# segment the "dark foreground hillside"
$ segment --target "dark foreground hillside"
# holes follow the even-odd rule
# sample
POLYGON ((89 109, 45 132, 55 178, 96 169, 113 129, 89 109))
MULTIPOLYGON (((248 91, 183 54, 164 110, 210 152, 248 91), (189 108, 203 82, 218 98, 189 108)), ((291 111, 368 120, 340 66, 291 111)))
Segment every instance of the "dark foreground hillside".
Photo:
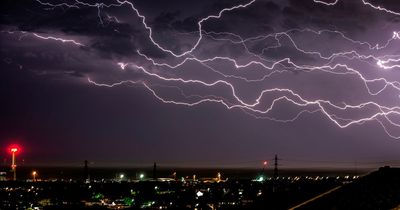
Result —
POLYGON ((351 183, 343 186, 321 197, 320 197, 294 209, 315 210, 355 210, 359 209, 368 210, 391 210, 399 207, 400 203, 400 168, 383 167, 378 170, 351 183))

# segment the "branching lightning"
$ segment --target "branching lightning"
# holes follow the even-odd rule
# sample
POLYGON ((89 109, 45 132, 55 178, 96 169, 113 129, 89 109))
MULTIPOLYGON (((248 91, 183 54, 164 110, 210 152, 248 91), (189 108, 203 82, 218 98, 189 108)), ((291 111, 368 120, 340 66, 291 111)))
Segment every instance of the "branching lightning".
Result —
POLYGON ((65 39, 51 36, 43 36, 36 33, 32 33, 35 37, 46 40, 51 40, 60 41, 64 43, 72 43, 79 46, 85 46, 85 45, 77 41, 69 39, 65 39))
MULTIPOLYGON (((393 15, 400 15, 400 12, 393 11, 384 7, 377 5, 375 5, 365 0, 361 0, 363 4, 368 6, 376 10, 379 10, 384 12, 389 13, 393 15)), ((314 0, 314 2, 322 4, 329 6, 333 6, 337 4, 339 1, 340 0, 335 0, 332 2, 327 2, 318 0, 314 0)))
MULTIPOLYGON (((137 54, 143 60, 141 65, 136 61, 119 61, 114 64, 124 71, 130 70, 139 72, 146 78, 135 80, 128 79, 120 81, 105 83, 96 82, 94 79, 88 78, 89 83, 97 86, 110 88, 121 85, 130 84, 141 85, 158 100, 167 104, 194 106, 205 103, 218 103, 229 109, 239 109, 256 118, 265 119, 286 123, 299 119, 305 113, 311 114, 320 113, 327 119, 340 128, 346 128, 353 125, 360 125, 370 121, 374 121, 381 126, 386 134, 394 139, 400 139, 400 106, 387 106, 373 100, 356 103, 345 102, 339 103, 322 98, 314 99, 305 97, 298 91, 288 88, 265 88, 259 91, 254 99, 250 100, 238 94, 240 88, 231 80, 238 80, 247 84, 257 83, 270 79, 273 75, 291 72, 317 72, 329 75, 337 75, 355 78, 363 85, 367 94, 373 98, 390 91, 395 93, 399 105, 400 83, 396 78, 388 79, 382 76, 378 76, 371 78, 358 69, 344 62, 348 60, 357 60, 370 66, 379 71, 385 70, 396 71, 400 70, 400 55, 387 55, 384 50, 400 42, 399 31, 394 31, 392 36, 382 45, 356 40, 346 36, 343 32, 332 30, 293 29, 286 31, 246 38, 230 32, 222 32, 204 31, 203 24, 208 21, 217 21, 226 13, 236 10, 241 10, 252 6, 256 0, 252 0, 247 3, 225 8, 214 14, 200 19, 197 23, 196 39, 188 51, 176 52, 163 46, 153 37, 154 31, 148 23, 145 16, 129 1, 115 0, 115 4, 96 3, 92 4, 75 0, 72 4, 66 3, 54 4, 37 0, 40 5, 53 8, 62 7, 73 9, 79 9, 83 7, 91 7, 96 8, 100 24, 103 24, 101 9, 106 8, 127 6, 141 22, 149 40, 159 51, 173 57, 172 61, 159 61, 138 50, 137 54), (348 43, 358 47, 350 50, 340 50, 330 53, 323 53, 323 51, 305 49, 296 40, 296 34, 306 34, 306 32, 318 37, 328 35, 333 35, 348 43), (244 61, 231 56, 221 55, 206 57, 198 52, 199 47, 209 39, 214 42, 243 47, 243 53, 248 59, 244 61), (282 47, 283 40, 288 40, 289 46, 304 56, 316 57, 321 64, 300 64, 290 57, 275 59, 266 56, 270 50, 275 50, 282 47), (211 81, 194 78, 189 78, 180 77, 178 73, 174 74, 165 74, 172 71, 176 72, 185 70, 185 65, 194 62, 220 76, 211 81), (227 95, 213 94, 187 94, 179 87, 190 85, 207 89, 218 88, 224 89, 227 95), (285 119, 277 117, 272 111, 282 103, 292 105, 298 109, 292 116, 285 119), (157 88, 168 88, 165 86, 159 85, 152 81, 168 84, 179 92, 182 98, 171 98, 159 93, 157 88), (242 72, 254 67, 264 69, 263 75, 255 79, 250 79, 245 76, 237 76, 236 72, 242 72), (230 64, 235 72, 231 74, 224 73, 212 64, 217 61, 222 61, 230 64), (263 42, 268 39, 272 39, 275 44, 265 47, 257 52, 250 49, 253 43, 263 42), (376 84, 383 84, 378 89, 376 84), (353 116, 353 112, 361 113, 353 116)), ((34 37, 45 40, 50 40, 73 44, 79 46, 85 46, 80 42, 75 40, 31 33, 34 37)), ((385 12, 391 15, 400 15, 400 13, 361 0, 364 5, 376 10, 385 12)), ((336 5, 340 0, 329 2, 314 0, 315 3, 331 6, 336 5)), ((106 14, 107 20, 121 23, 117 17, 106 14)))
POLYGON ((65 43, 71 43, 78 46, 86 46, 78 41, 71 39, 67 39, 59 37, 53 36, 47 36, 41 35, 37 33, 33 33, 25 31, 0 31, 3 33, 10 33, 8 34, 20 33, 19 40, 20 40, 25 37, 29 35, 34 36, 32 37, 44 40, 51 40, 60 42, 65 43))

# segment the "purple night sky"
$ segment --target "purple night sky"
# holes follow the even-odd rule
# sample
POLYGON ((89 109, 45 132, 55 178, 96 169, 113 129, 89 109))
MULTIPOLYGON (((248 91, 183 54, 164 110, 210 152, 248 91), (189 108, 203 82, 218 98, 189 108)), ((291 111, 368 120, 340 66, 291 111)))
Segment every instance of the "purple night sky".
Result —
POLYGON ((377 167, 385 164, 400 165, 400 3, 395 0, 323 0, 254 0, 209 0, 205 1, 191 0, 81 0, 25 0, 21 1, 5 0, 0 10, 0 97, 0 157, 8 162, 7 146, 12 143, 19 143, 23 149, 21 157, 27 165, 81 165, 84 159, 90 160, 96 166, 137 166, 150 165, 155 161, 162 166, 183 166, 259 167, 263 160, 271 160, 277 153, 284 167, 377 167))

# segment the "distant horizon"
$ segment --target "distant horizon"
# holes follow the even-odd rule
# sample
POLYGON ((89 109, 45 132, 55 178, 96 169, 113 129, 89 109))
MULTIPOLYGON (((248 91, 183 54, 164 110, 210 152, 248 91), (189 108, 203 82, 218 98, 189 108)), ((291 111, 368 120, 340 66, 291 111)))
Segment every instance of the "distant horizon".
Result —
MULTIPOLYGON (((231 160, 196 160, 194 161, 189 159, 177 161, 160 161, 126 160, 122 161, 116 160, 95 160, 88 159, 89 167, 108 168, 118 167, 129 168, 139 168, 152 167, 155 162, 157 167, 170 168, 232 168, 257 169, 261 168, 270 169, 274 169, 274 156, 269 156, 272 158, 261 160, 263 159, 253 160, 239 160, 235 161, 231 160), (262 165, 266 161, 268 165, 262 165)), ((349 161, 333 161, 326 159, 319 159, 313 160, 305 158, 282 157, 278 155, 278 167, 284 169, 322 169, 327 170, 334 169, 353 169, 357 168, 362 169, 373 169, 385 166, 400 167, 400 160, 381 160, 380 158, 361 161, 357 160, 349 161)), ((74 156, 75 161, 61 160, 36 161, 32 158, 28 158, 37 152, 30 150, 27 155, 24 150, 18 154, 16 156, 16 163, 18 167, 24 166, 33 167, 80 167, 84 165, 85 159, 77 160, 74 156)), ((4 167, 8 167, 11 163, 11 154, 5 155, 3 152, 2 158, 3 160, 1 165, 4 167)))
MULTIPOLYGON (((364 171, 377 170, 382 167, 400 168, 400 165, 389 165, 385 165, 371 166, 359 166, 355 167, 347 166, 327 166, 329 165, 309 166, 288 167, 283 166, 277 167, 281 170, 289 170, 320 171, 336 171, 334 170, 343 171, 352 171, 359 170, 364 171)), ((203 170, 214 169, 241 170, 257 170, 272 171, 275 169, 272 167, 267 167, 267 168, 252 166, 246 166, 212 165, 207 166, 205 165, 200 166, 178 165, 163 165, 157 164, 157 169, 165 170, 168 169, 187 169, 196 170, 196 169, 203 170)), ((109 165, 106 164, 104 165, 88 164, 89 168, 106 169, 153 169, 153 163, 149 164, 143 164, 137 165, 131 164, 109 165)), ((84 164, 79 165, 77 164, 27 164, 23 165, 18 165, 17 168, 74 168, 83 168, 84 164)), ((10 166, 2 164, 0 168, 10 168, 10 166)))
MULTIPOLYGON (((255 179, 261 175, 268 177, 274 177, 274 169, 250 168, 231 168, 217 167, 201 168, 179 167, 156 167, 157 178, 172 178, 175 171, 177 178, 185 177, 190 178, 195 174, 197 178, 215 177, 219 173, 225 178, 255 179)), ((84 173, 84 166, 24 166, 17 168, 17 176, 19 180, 32 179, 32 172, 36 171, 38 179, 66 179, 81 180, 84 173)), ((284 177, 303 176, 318 177, 357 176, 363 176, 380 169, 381 168, 356 168, 280 168, 278 171, 278 175, 284 177)), ((88 167, 91 179, 112 179, 123 173, 125 177, 129 179, 138 179, 138 174, 144 174, 146 179, 153 179, 153 167, 118 167, 88 167)), ((8 172, 7 168, 2 167, 1 170, 8 172)))

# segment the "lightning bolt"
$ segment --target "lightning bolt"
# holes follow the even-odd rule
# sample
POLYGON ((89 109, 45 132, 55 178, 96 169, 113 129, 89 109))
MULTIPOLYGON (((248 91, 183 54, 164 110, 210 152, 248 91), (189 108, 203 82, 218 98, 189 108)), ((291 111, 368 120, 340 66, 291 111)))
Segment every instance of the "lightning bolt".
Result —
POLYGON ((86 46, 78 41, 71 39, 67 39, 59 37, 51 36, 44 36, 37 33, 33 33, 25 31, 7 31, 3 30, 2 33, 6 33, 11 34, 19 33, 21 34, 19 38, 19 40, 21 40, 25 37, 29 35, 30 35, 36 38, 44 40, 52 40, 64 43, 71 43, 78 46, 86 46))
POLYGON ((381 6, 377 6, 372 4, 371 3, 366 1, 367 0, 362 0, 363 4, 367 5, 373 8, 374 9, 382 11, 395 15, 400 15, 400 13, 398 12, 393 11, 385 8, 381 6))
MULTIPOLYGON (((223 104, 228 109, 238 108, 260 114, 268 114, 273 108, 278 101, 285 100, 295 105, 303 107, 315 105, 325 115, 340 128, 345 128, 355 124, 362 124, 368 121, 374 120, 381 116, 389 120, 395 127, 400 127, 400 125, 393 122, 387 117, 391 115, 400 115, 400 107, 386 107, 373 102, 368 102, 356 105, 350 105, 346 104, 343 106, 338 106, 327 100, 315 100, 313 101, 304 99, 300 95, 289 89, 284 89, 276 88, 263 90, 257 98, 254 103, 247 103, 240 98, 236 93, 235 86, 224 80, 218 80, 212 83, 207 83, 200 80, 185 80, 181 78, 167 78, 150 72, 143 67, 131 63, 132 67, 140 70, 147 75, 165 81, 178 81, 184 83, 191 83, 200 84, 209 87, 214 86, 219 84, 223 84, 227 86, 231 89, 232 93, 238 104, 230 105, 222 100, 210 99, 204 99, 190 103, 164 99, 155 92, 150 86, 143 82, 142 83, 155 97, 165 103, 180 105, 193 106, 208 102, 214 102, 223 104), (368 106, 375 107, 378 111, 368 117, 361 118, 356 120, 353 119, 348 122, 342 122, 338 120, 347 121, 337 117, 328 111, 328 108, 333 108, 338 110, 359 109, 364 108, 368 106), (261 103, 263 95, 270 92, 282 92, 287 93, 292 97, 282 96, 273 100, 271 105, 266 110, 260 110, 255 107, 261 103)), ((90 79, 87 80, 91 83, 99 86, 112 87, 127 83, 132 83, 136 84, 137 82, 130 80, 123 81, 111 84, 103 84, 94 82, 90 79)), ((392 135, 388 132, 385 126, 383 126, 388 135, 393 138, 399 139, 400 137, 392 135)), ((128 64, 121 64, 119 65, 125 69, 128 64)), ((305 112, 304 109, 301 113, 305 112)))
POLYGON ((66 39, 50 36, 43 36, 36 33, 32 33, 35 37, 46 40, 51 40, 60 41, 64 43, 72 43, 78 46, 85 46, 85 45, 77 41, 70 39, 66 39))
POLYGON ((391 59, 383 60, 379 60, 377 63, 378 66, 384 69, 387 69, 400 68, 400 64, 396 64, 390 65, 390 63, 395 62, 400 62, 400 58, 396 59, 390 58, 391 59))
MULTIPOLYGON (((158 100, 167 104, 182 105, 190 107, 205 103, 218 103, 229 109, 238 109, 256 118, 273 120, 284 123, 292 122, 304 114, 320 113, 334 124, 340 128, 347 128, 354 125, 361 125, 367 122, 376 121, 388 136, 394 139, 400 139, 400 124, 398 120, 400 116, 400 106, 387 106, 371 100, 359 103, 344 103, 338 104, 326 99, 309 99, 294 90, 287 88, 265 88, 259 91, 255 99, 248 101, 238 93, 238 89, 230 79, 240 80, 246 83, 257 83, 265 80, 275 74, 281 74, 292 71, 313 72, 346 76, 355 76, 363 83, 367 93, 371 96, 378 96, 386 91, 400 92, 400 82, 396 80, 390 80, 384 77, 378 77, 369 78, 361 71, 347 64, 341 63, 340 59, 350 60, 354 59, 380 69, 393 70, 400 68, 400 55, 381 55, 384 50, 392 46, 400 39, 398 31, 394 31, 392 36, 382 45, 355 40, 346 36, 343 32, 330 30, 292 29, 287 31, 252 37, 245 39, 238 35, 230 32, 215 32, 203 30, 203 24, 208 21, 220 19, 224 14, 234 10, 245 9, 253 4, 256 0, 252 0, 247 3, 221 9, 217 14, 204 17, 197 22, 197 31, 193 32, 197 37, 190 49, 182 52, 176 52, 161 45, 153 36, 153 30, 147 23, 146 17, 136 8, 132 2, 116 0, 114 4, 96 3, 92 4, 75 0, 72 5, 67 3, 53 4, 36 0, 41 5, 54 8, 59 7, 66 7, 70 9, 79 9, 83 7, 92 7, 97 8, 100 25, 104 23, 100 9, 105 8, 127 6, 132 10, 136 17, 140 19, 143 27, 147 31, 149 40, 159 51, 167 54, 173 58, 174 64, 167 62, 159 62, 138 50, 137 53, 150 68, 133 62, 118 61, 116 65, 123 70, 131 70, 139 72, 149 79, 133 80, 124 80, 112 83, 101 83, 87 77, 88 83, 101 87, 111 88, 117 86, 126 84, 139 85, 143 87, 158 100), (365 50, 338 50, 327 55, 317 50, 308 50, 303 47, 295 40, 296 34, 303 34, 310 33, 318 37, 328 34, 334 34, 350 44, 366 48, 365 50), (241 45, 250 61, 241 61, 237 58, 222 55, 206 57, 196 54, 203 41, 209 39, 215 42, 228 42, 232 45, 241 45), (303 55, 312 56, 322 61, 321 65, 300 64, 289 57, 277 59, 265 59, 267 51, 281 49, 283 40, 288 40, 292 48, 303 55), (207 81, 200 79, 188 79, 178 76, 164 75, 168 71, 185 69, 185 64, 193 62, 202 66, 223 77, 212 81, 207 81), (193 85, 205 88, 209 90, 213 88, 222 88, 229 93, 229 97, 209 94, 205 95, 197 94, 188 95, 179 87, 183 85, 193 85), (295 114, 287 119, 279 118, 272 116, 272 112, 281 102, 300 108, 295 114), (183 100, 167 98, 158 92, 156 88, 167 88, 172 86, 154 85, 153 81, 176 84, 173 89, 177 89, 183 100), (250 67, 259 67, 265 71, 264 75, 255 79, 250 79, 245 76, 238 76, 235 73, 250 67), (212 65, 216 61, 223 61, 229 63, 236 72, 232 74, 226 74, 212 65), (273 45, 262 48, 260 52, 255 52, 250 49, 253 43, 262 42, 270 38, 275 41, 273 45), (362 113, 357 117, 345 117, 352 112, 362 113), (383 82, 382 87, 372 91, 372 86, 383 82)), ((31 34, 37 38, 84 46, 78 41, 51 36, 44 36, 36 33, 31 34)), ((400 13, 370 3, 362 0, 363 5, 394 15, 400 15, 400 13)), ((335 6, 340 0, 329 2, 314 0, 314 2, 328 6, 335 6)), ((120 22, 119 18, 106 14, 109 21, 120 22)))
MULTIPOLYGON (((377 10, 392 14, 393 15, 400 15, 400 12, 396 12, 392 10, 386 8, 382 6, 376 5, 373 4, 365 0, 362 0, 362 2, 363 4, 368 6, 376 10, 377 10)), ((318 3, 323 4, 328 6, 332 6, 337 4, 339 1, 340 0, 336 0, 332 2, 327 2, 318 0, 314 0, 315 3, 318 3)))

